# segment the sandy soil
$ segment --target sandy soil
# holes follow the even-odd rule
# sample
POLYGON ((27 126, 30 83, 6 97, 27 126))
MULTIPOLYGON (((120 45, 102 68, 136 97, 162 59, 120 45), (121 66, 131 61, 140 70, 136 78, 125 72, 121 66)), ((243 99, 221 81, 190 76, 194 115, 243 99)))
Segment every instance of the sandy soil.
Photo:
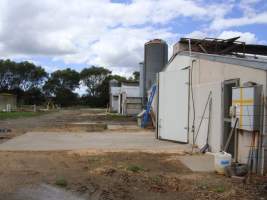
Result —
MULTIPOLYGON (((243 184, 213 173, 194 173, 173 157, 177 157, 177 154, 154 154, 135 152, 106 153, 94 152, 80 152, 63 151, 61 152, 0 152, 0 200, 13 200, 12 197, 17 191, 27 187, 32 187, 44 184, 52 186, 60 187, 68 191, 73 192, 86 199, 95 200, 163 200, 218 199, 267 199, 266 183, 266 178, 256 178, 255 176, 249 184, 243 184)), ((32 130, 39 131, 55 129, 61 131, 66 129, 65 123, 85 121, 104 122, 109 124, 132 125, 136 122, 131 118, 118 118, 104 115, 102 110, 67 110, 32 118, 11 120, 0 122, 0 127, 11 128, 13 136, 16 136, 32 130)))

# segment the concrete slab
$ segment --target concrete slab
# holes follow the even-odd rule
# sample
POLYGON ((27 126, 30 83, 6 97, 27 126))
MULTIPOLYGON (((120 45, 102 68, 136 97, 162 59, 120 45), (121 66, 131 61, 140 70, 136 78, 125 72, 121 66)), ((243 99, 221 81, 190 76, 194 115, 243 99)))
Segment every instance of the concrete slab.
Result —
POLYGON ((113 124, 109 124, 108 126, 108 130, 113 131, 133 131, 131 132, 136 131, 143 131, 144 133, 144 129, 139 127, 136 125, 125 125, 115 124, 117 125, 113 124))
POLYGON ((215 171, 214 164, 214 156, 212 155, 193 155, 191 156, 181 156, 179 159, 180 161, 190 169, 195 172, 211 172, 215 171))
POLYGON ((72 123, 66 124, 67 127, 72 128, 77 128, 81 130, 79 131, 93 132, 102 131, 106 130, 108 126, 107 125, 106 123, 96 122, 98 123, 92 122, 75 122, 77 123, 72 123))
POLYGON ((85 132, 77 133, 68 133, 46 132, 30 132, 23 135, 10 140, 4 143, 0 144, 0 151, 47 151, 70 150, 84 150, 82 149, 90 150, 113 151, 138 151, 163 152, 174 153, 186 151, 190 151, 190 146, 188 145, 174 143, 155 139, 154 132, 142 131, 144 132, 127 133, 129 132, 93 132, 89 133, 85 132))

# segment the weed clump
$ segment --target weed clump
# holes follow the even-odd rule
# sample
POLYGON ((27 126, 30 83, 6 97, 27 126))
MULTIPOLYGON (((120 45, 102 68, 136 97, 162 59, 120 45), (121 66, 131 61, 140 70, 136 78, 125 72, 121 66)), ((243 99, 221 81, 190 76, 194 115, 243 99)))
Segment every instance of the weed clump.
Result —
POLYGON ((144 171, 144 168, 140 166, 135 165, 131 165, 127 167, 127 170, 132 172, 137 173, 141 171, 144 171))
POLYGON ((67 180, 64 179, 64 178, 60 178, 56 180, 55 184, 58 186, 63 187, 67 187, 68 183, 67 180))

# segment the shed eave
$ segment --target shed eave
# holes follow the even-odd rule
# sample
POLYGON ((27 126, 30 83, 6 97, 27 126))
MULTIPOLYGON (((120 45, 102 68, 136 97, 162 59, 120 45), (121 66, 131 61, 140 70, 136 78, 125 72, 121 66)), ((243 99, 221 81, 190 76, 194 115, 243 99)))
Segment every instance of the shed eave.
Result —
MULTIPOLYGON (((259 59, 240 58, 227 55, 222 55, 210 54, 195 52, 191 52, 191 56, 192 58, 196 58, 208 60, 218 62, 236 65, 243 67, 247 67, 262 70, 267 71, 267 59, 266 61, 261 59, 257 60, 259 59)), ((181 55, 184 56, 190 56, 190 52, 188 51, 181 51, 173 55, 163 70, 164 71, 168 66, 176 57, 177 56, 181 55)))

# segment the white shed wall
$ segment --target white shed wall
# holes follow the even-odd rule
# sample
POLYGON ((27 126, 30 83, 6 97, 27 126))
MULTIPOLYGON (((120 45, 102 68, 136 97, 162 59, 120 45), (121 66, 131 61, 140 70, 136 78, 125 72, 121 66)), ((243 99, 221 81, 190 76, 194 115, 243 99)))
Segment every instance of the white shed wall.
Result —
POLYGON ((122 85, 121 87, 121 91, 120 91, 121 93, 125 92, 127 95, 127 97, 141 97, 140 94, 140 87, 138 86, 128 86, 122 85))
MULTIPOLYGON (((252 81, 263 86, 263 93, 266 98, 266 71, 258 69, 252 68, 220 62, 197 58, 191 58, 185 55, 177 55, 167 66, 163 71, 172 71, 187 67, 192 65, 192 59, 196 59, 193 65, 193 87, 196 111, 195 132, 196 132, 210 91, 212 91, 212 118, 211 122, 209 143, 213 152, 217 152, 222 149, 223 133, 223 117, 222 113, 223 105, 223 96, 222 89, 224 80, 239 79, 242 86, 245 82, 252 81)), ((238 152, 239 156, 238 161, 246 163, 251 137, 251 133, 245 133, 243 134, 239 134, 239 147, 238 152)), ((208 115, 208 109, 207 109, 196 143, 201 148, 205 144, 207 135, 208 115)), ((190 100, 189 141, 192 145, 192 122, 193 118, 192 105, 192 100, 190 100)))
MULTIPOLYGON (((193 71, 193 86, 194 90, 196 111, 196 129, 197 129, 204 107, 205 103, 204 102, 207 97, 210 90, 212 90, 213 96, 212 112, 211 131, 210 144, 213 152, 219 151, 222 146, 223 129, 222 102, 222 91, 223 81, 233 79, 240 79, 240 85, 243 85, 244 82, 252 81, 257 83, 263 85, 264 96, 266 96, 265 92, 266 90, 266 72, 262 70, 256 69, 235 65, 225 63, 221 63, 202 59, 198 59, 194 64, 193 71)), ((249 149, 249 145, 251 140, 251 134, 246 132, 243 134, 239 134, 239 141, 238 158, 239 162, 243 162, 246 163, 249 149)), ((198 138, 196 144, 202 147, 205 142, 207 131, 207 119, 205 119, 200 130, 198 138)), ((192 111, 190 117, 190 123, 192 120, 192 111)))
MULTIPOLYGON (((209 105, 207 106, 203 120, 201 126, 200 125, 201 118, 204 112, 204 110, 210 91, 212 92, 211 120, 210 128, 209 143, 213 152, 217 152, 220 151, 222 135, 221 135, 219 130, 223 129, 222 128, 221 119, 221 114, 222 110, 221 103, 222 98, 221 93, 221 82, 212 82, 214 83, 209 83, 197 85, 194 88, 195 110, 196 110, 195 129, 195 134, 197 134, 198 128, 200 126, 197 138, 196 143, 201 149, 206 143, 207 136, 208 124, 209 105)), ((191 144, 193 144, 193 134, 191 134, 189 139, 191 144)), ((191 109, 190 122, 192 122, 193 116, 193 109, 191 109)), ((192 123, 191 125, 188 127, 192 127, 192 123)), ((192 130, 190 128, 190 133, 192 130)))
POLYGON ((119 94, 121 90, 121 87, 110 87, 110 110, 113 112, 117 112, 119 108, 119 103, 118 98, 119 100, 119 94))
POLYGON ((184 68, 188 66, 191 66, 191 61, 192 59, 188 56, 184 56, 180 55, 182 56, 176 56, 166 67, 163 71, 171 71, 178 70, 182 68, 184 68))
POLYGON ((120 93, 121 89, 121 87, 110 87, 110 93, 113 95, 118 95, 120 93))

